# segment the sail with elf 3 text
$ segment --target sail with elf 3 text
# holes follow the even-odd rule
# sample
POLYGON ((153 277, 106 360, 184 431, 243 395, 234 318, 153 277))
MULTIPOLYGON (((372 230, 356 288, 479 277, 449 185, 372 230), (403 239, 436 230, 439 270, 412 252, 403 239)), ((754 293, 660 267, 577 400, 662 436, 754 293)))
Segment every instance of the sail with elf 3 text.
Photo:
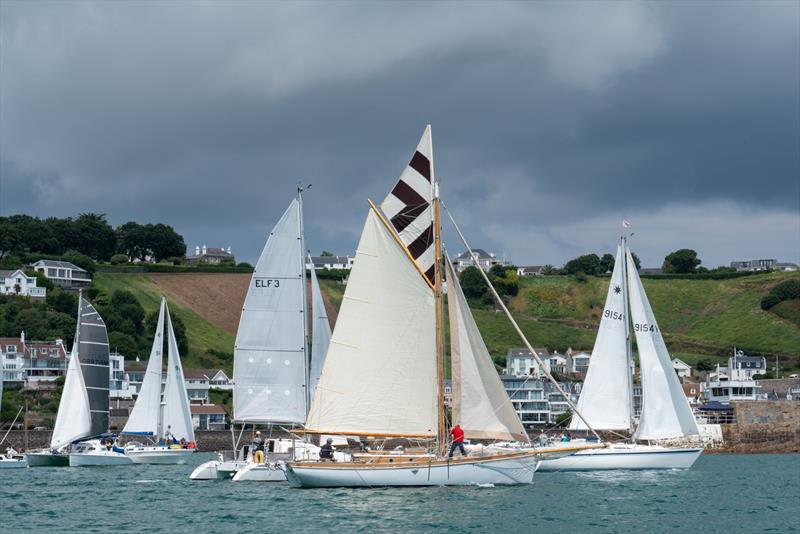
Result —
MULTIPOLYGON (((371 486, 420 486, 531 483, 543 453, 521 448, 500 451, 477 447, 466 456, 448 457, 445 453, 448 433, 443 394, 444 365, 443 278, 445 267, 442 252, 438 187, 434 175, 431 130, 428 125, 406 169, 379 208, 371 202, 321 374, 306 420, 306 432, 376 438, 401 438, 423 444, 418 450, 357 452, 346 462, 304 461, 286 463, 286 477, 293 486, 308 487, 371 486)), ((497 376, 451 267, 447 267, 454 382, 453 417, 469 439, 529 441, 497 376)))
MULTIPOLYGON (((603 314, 590 361, 590 364, 577 407, 594 429, 616 433, 622 437, 629 435, 630 439, 611 444, 605 449, 580 451, 570 456, 544 461, 539 471, 551 471, 635 469, 685 469, 691 467, 702 452, 703 448, 666 446, 657 443, 662 440, 687 439, 698 436, 699 430, 672 363, 628 246, 626 237, 622 237, 618 247, 603 314), (641 375, 642 397, 641 417, 635 421, 633 405, 633 362, 631 346, 631 330, 636 337, 641 375)), ((587 430, 586 422, 573 418, 569 429, 576 431, 587 430)), ((623 227, 631 226, 625 221, 623 227)))

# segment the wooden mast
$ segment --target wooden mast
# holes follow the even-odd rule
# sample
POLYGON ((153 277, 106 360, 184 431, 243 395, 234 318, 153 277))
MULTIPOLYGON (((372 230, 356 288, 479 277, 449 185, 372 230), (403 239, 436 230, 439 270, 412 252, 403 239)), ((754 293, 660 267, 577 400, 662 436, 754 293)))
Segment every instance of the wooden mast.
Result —
MULTIPOLYGON (((437 358, 437 382, 438 388, 437 392, 438 422, 437 439, 440 456, 446 453, 447 435, 444 399, 444 346, 443 323, 442 266, 440 208, 438 185, 435 179, 432 139, 431 134, 431 159, 430 163, 431 173, 431 180, 434 214, 434 231, 435 249, 434 282, 436 330, 437 358)), ((430 132, 430 124, 428 127, 430 132)))

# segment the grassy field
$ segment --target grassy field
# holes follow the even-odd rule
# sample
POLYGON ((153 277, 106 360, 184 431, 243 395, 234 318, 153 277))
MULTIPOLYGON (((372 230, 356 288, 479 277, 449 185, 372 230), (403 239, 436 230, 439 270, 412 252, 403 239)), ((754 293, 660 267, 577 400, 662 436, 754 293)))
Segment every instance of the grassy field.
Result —
MULTIPOLYGON (((219 365, 231 371, 232 362, 227 359, 215 357, 207 351, 212 350, 232 354, 235 336, 222 328, 211 323, 167 293, 167 302, 173 315, 179 317, 185 324, 189 341, 189 355, 182 355, 185 367, 211 367, 219 365)), ((125 289, 134 293, 146 312, 158 311, 162 290, 154 281, 151 275, 107 273, 97 272, 94 277, 94 286, 110 294, 116 289, 125 289)), ((192 275, 186 275, 188 280, 192 275)))

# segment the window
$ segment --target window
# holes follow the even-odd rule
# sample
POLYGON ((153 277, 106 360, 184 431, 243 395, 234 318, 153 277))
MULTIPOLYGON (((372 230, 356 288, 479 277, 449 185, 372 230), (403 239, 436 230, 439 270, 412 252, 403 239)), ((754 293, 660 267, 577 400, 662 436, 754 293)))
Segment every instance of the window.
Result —
POLYGON ((9 353, 16 353, 16 345, 7 345, 6 348, 6 352, 9 353))

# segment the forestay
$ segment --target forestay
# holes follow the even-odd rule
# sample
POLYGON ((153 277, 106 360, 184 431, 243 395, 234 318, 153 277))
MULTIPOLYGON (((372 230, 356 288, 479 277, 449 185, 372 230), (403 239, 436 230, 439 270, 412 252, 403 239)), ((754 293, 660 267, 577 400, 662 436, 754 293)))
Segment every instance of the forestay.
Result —
POLYGON ((630 305, 633 327, 637 342, 643 394, 641 420, 634 435, 634 439, 645 440, 670 438, 700 434, 697 425, 672 364, 666 347, 640 279, 629 249, 626 253, 630 296, 630 305))
POLYGON ((436 342, 434 292, 374 210, 367 217, 326 358, 319 384, 310 409, 306 428, 318 432, 337 434, 435 436, 437 427, 436 342))
MULTIPOLYGON (((605 305, 588 370, 577 405, 578 410, 594 429, 611 430, 629 430, 631 426, 631 414, 632 396, 630 376, 630 365, 627 345, 628 321, 626 306, 627 291, 625 277, 625 258, 622 244, 617 249, 616 258, 609 286, 605 305)), ((585 422, 578 417, 571 417, 570 430, 588 430, 585 422)))
POLYGON ((166 303, 162 297, 159 313, 157 326, 145 374, 135 405, 123 430, 124 434, 150 435, 154 436, 159 434, 159 418, 161 410, 161 387, 162 379, 164 318, 166 303))
POLYGON ((311 357, 309 379, 310 397, 313 398, 322 370, 325 358, 331 338, 331 330, 324 302, 314 268, 312 263, 311 274, 312 300, 312 311, 313 315, 312 326, 312 336, 311 357))
POLYGON ((177 440, 184 439, 190 442, 195 441, 188 397, 177 343, 168 309, 165 304, 168 335, 168 351, 167 376, 164 397, 164 410, 163 429, 170 428, 171 433, 177 440))
POLYGON ((241 422, 265 422, 299 424, 304 422, 307 408, 305 387, 307 371, 304 316, 304 295, 305 271, 300 230, 300 208, 298 199, 294 199, 271 233, 261 254, 250 282, 241 316, 234 349, 234 420, 241 422))
POLYGON ((448 256, 447 261, 448 302, 450 329, 453 395, 453 422, 461 425, 467 438, 529 441, 526 433, 503 387, 491 358, 472 316, 456 275, 448 256))
POLYGON ((109 346, 105 323, 93 306, 86 299, 81 299, 79 316, 78 357, 85 388, 88 397, 91 416, 91 426, 89 435, 94 436, 107 432, 109 428, 109 346))

